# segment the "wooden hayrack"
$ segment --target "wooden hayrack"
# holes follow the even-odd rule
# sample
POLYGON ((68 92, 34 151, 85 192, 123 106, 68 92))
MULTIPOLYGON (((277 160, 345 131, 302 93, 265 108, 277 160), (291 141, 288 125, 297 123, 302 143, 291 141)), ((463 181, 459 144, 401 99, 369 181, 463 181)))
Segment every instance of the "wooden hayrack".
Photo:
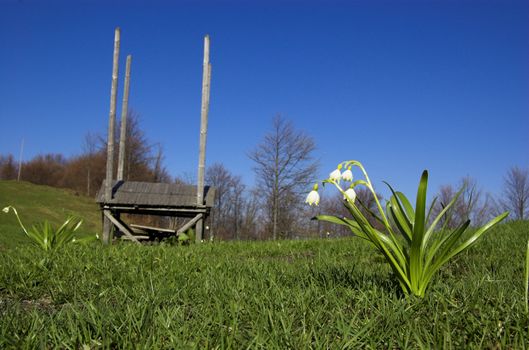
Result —
POLYGON ((124 94, 123 96, 117 179, 113 180, 114 130, 116 110, 119 50, 120 44, 120 29, 116 28, 115 35, 109 121, 107 151, 106 177, 96 197, 96 202, 100 204, 103 220, 103 242, 109 244, 114 227, 124 234, 126 238, 138 243, 140 238, 148 238, 153 232, 177 235, 195 226, 196 238, 197 243, 201 241, 204 233, 204 223, 208 216, 213 205, 215 190, 204 185, 205 157, 211 74, 211 65, 209 61, 209 36, 205 35, 204 44, 204 58, 199 156, 198 167, 197 186, 176 184, 123 181, 126 140, 126 122, 130 81, 131 55, 127 56, 124 94), (138 214, 190 218, 183 226, 177 229, 160 228, 130 224, 123 222, 121 214, 138 214), (139 237, 137 233, 144 233, 139 237))

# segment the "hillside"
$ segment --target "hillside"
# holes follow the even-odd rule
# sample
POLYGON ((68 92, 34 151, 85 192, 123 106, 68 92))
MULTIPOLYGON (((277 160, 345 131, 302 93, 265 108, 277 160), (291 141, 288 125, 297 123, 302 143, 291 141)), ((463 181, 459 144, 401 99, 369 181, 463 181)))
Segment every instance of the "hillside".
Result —
MULTIPOLYGON (((48 220, 55 225, 61 225, 69 215, 82 218, 84 222, 79 230, 79 236, 101 232, 101 221, 98 207, 93 198, 78 195, 72 191, 45 186, 31 184, 27 182, 5 181, 0 181, 0 209, 10 205, 14 206, 17 210, 24 225, 28 227, 36 223, 48 220)), ((0 249, 10 248, 29 241, 21 230, 13 213, 5 214, 0 211, 0 249)))

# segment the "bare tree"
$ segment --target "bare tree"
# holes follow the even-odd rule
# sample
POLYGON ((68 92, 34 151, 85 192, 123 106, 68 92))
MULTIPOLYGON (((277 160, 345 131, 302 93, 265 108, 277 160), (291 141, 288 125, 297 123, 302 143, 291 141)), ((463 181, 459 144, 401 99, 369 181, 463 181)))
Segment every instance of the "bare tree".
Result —
POLYGON ((92 167, 94 162, 93 159, 95 154, 97 150, 97 143, 98 137, 94 134, 89 132, 85 135, 83 147, 83 150, 86 156, 86 160, 87 182, 87 186, 86 195, 89 196, 91 195, 92 167))
POLYGON ((211 224, 213 233, 218 236, 225 236, 227 233, 227 220, 229 208, 230 194, 231 187, 233 186, 233 181, 231 173, 220 163, 215 163, 208 167, 205 177, 205 184, 215 187, 216 190, 214 204, 211 215, 211 224))
POLYGON ((518 220, 526 220, 529 216, 529 171, 516 166, 511 168, 510 168, 504 179, 504 186, 502 198, 500 200, 500 204, 503 209, 510 211, 513 219, 518 220))
POLYGON ((245 187, 240 176, 235 176, 220 163, 216 163, 208 167, 205 177, 205 183, 216 188, 216 193, 214 205, 212 210, 211 221, 212 230, 216 236, 223 238, 232 238, 239 239, 241 229, 245 187))
POLYGON ((262 142, 249 154, 249 158, 255 162, 254 170, 257 177, 257 184, 266 207, 268 225, 272 233, 272 238, 276 240, 279 232, 287 233, 294 218, 295 210, 303 202, 302 196, 306 191, 310 183, 314 181, 316 172, 318 168, 318 164, 313 155, 316 147, 313 138, 300 131, 295 130, 293 125, 278 115, 274 118, 271 132, 267 134, 262 142))

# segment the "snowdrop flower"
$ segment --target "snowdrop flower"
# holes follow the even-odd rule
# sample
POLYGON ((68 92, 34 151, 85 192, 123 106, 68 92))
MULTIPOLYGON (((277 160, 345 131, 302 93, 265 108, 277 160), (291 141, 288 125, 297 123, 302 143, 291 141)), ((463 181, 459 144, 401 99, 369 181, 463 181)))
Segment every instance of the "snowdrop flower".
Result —
POLYGON ((348 168, 348 169, 343 172, 341 176, 343 181, 352 181, 353 179, 353 173, 352 175, 351 167, 348 168))
POLYGON ((329 176, 329 180, 337 182, 340 181, 340 180, 342 176, 341 172, 342 164, 339 164, 337 168, 332 172, 331 172, 329 176))
POLYGON ((345 191, 344 194, 344 199, 349 200, 353 204, 356 198, 356 193, 352 187, 351 187, 345 191))
POLYGON ((9 213, 10 206, 9 208, 9 206, 4 208, 3 209, 4 214, 5 213, 9 213))
POLYGON ((305 203, 308 203, 311 207, 314 203, 317 206, 319 204, 320 198, 318 191, 317 193, 318 187, 318 186, 319 185, 315 184, 312 191, 308 194, 306 199, 305 203))

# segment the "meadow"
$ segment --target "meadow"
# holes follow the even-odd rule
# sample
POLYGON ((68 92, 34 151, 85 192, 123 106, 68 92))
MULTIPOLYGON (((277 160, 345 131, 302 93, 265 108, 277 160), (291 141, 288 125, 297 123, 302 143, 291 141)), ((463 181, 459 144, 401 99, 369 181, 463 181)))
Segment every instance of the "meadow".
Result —
POLYGON ((22 234, 11 228, 3 215, 0 220, 0 235, 2 239, 0 274, 0 348, 15 349, 36 348, 95 349, 101 348, 190 349, 194 348, 333 349, 374 348, 378 349, 437 348, 503 348, 524 349, 529 347, 529 320, 524 303, 524 260, 529 231, 528 222, 511 222, 497 226, 485 235, 481 242, 453 260, 435 278, 424 298, 405 297, 382 256, 362 240, 353 238, 263 242, 218 242, 187 246, 158 245, 144 246, 122 243, 109 246, 71 244, 54 253, 46 253, 22 240, 13 243, 13 236, 22 234))

